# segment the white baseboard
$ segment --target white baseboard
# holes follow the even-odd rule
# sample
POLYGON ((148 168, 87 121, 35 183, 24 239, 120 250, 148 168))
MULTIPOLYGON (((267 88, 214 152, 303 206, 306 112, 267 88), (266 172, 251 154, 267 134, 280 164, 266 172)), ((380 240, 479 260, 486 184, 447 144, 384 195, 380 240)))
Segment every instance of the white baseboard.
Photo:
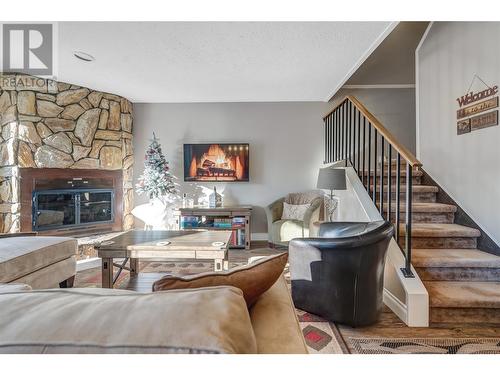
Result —
POLYGON ((268 233, 252 233, 251 236, 252 241, 267 241, 268 239, 268 233))
POLYGON ((408 319, 407 312, 407 306, 403 303, 397 298, 387 289, 384 288, 383 293, 383 300, 384 304, 388 306, 403 322, 407 323, 408 319))

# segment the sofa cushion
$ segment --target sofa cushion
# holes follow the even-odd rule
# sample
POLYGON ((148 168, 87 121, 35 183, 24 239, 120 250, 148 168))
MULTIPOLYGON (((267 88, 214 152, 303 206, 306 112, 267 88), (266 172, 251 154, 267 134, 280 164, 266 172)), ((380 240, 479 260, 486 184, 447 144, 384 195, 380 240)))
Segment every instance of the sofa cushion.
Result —
POLYGON ((294 238, 301 238, 307 235, 306 233, 306 229, 303 228, 303 222, 298 220, 278 220, 272 223, 273 238, 279 238, 283 242, 287 242, 294 238))
POLYGON ((259 354, 308 354, 305 342, 287 284, 284 276, 282 275, 273 286, 260 297, 250 310, 250 315, 257 343, 257 349, 259 354))
POLYGON ((298 220, 303 221, 307 210, 308 210, 311 205, 309 204, 298 204, 300 205, 290 204, 284 201, 283 206, 283 211, 281 219, 286 220, 298 220))
POLYGON ((66 237, 34 236, 21 237, 8 237, 0 239, 0 282, 6 283, 20 278, 28 274, 52 264, 68 258, 76 254, 77 248, 77 242, 75 239, 66 237))
POLYGON ((21 283, 29 285, 33 289, 40 289, 59 288, 60 283, 68 279, 76 274, 76 257, 73 256, 52 264, 48 266, 23 276, 13 281, 15 283, 21 283))
POLYGON ((186 276, 180 276, 168 275, 157 281, 153 285, 153 291, 171 290, 178 289, 187 289, 214 286, 227 285, 236 287, 243 291, 244 297, 248 306, 252 306, 262 293, 266 292, 276 281, 283 272, 287 262, 288 256, 287 252, 273 256, 263 257, 252 263, 236 267, 228 271, 220 272, 210 272, 186 276))
POLYGON ((43 290, 29 292, 0 294, 0 353, 257 353, 256 341, 246 304, 241 290, 233 287, 212 287, 206 288, 149 293, 130 293, 113 290, 92 292, 88 289, 83 291, 79 289, 43 290))
POLYGON ((32 290, 31 286, 23 283, 10 283, 8 284, 0 284, 0 294, 3 293, 13 292, 30 291, 32 290))

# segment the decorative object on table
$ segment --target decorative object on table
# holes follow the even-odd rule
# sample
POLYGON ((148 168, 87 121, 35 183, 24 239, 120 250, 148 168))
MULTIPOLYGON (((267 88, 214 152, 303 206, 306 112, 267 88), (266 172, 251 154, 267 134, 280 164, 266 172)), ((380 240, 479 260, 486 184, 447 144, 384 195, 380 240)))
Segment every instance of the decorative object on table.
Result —
POLYGON ((267 217, 269 240, 269 246, 273 247, 277 246, 286 247, 291 239, 299 237, 305 237, 309 236, 310 226, 315 222, 320 220, 321 208, 321 204, 324 193, 319 190, 313 190, 311 191, 296 193, 291 193, 284 197, 276 200, 265 208, 267 217), (285 203, 292 206, 309 205, 302 216, 302 219, 295 219, 283 218, 288 216, 284 216, 285 203))
POLYGON ((317 184, 317 188, 323 189, 330 190, 330 196, 325 201, 325 210, 327 218, 331 221, 335 221, 338 215, 339 205, 340 201, 338 197, 334 195, 334 190, 346 190, 346 180, 345 169, 339 168, 321 168, 319 172, 317 184))
POLYGON ((135 207, 132 212, 136 217, 145 222, 146 228, 151 229, 169 229, 174 226, 173 221, 173 209, 171 206, 178 196, 177 184, 174 180, 177 178, 171 174, 168 162, 163 153, 158 139, 153 132, 153 137, 145 155, 145 167, 136 185, 136 192, 140 195, 145 194, 151 199, 149 203, 135 207))
POLYGON ((218 193, 217 192, 216 188, 214 185, 213 192, 210 194, 209 199, 209 208, 217 208, 222 206, 222 195, 218 193))
POLYGON ((394 232, 392 223, 384 221, 366 223, 346 222, 336 222, 322 223, 320 227, 319 238, 293 239, 289 246, 289 259, 292 296, 296 308, 318 315, 330 321, 355 327, 368 325, 377 322, 383 309, 383 285, 385 262, 388 245, 394 232))

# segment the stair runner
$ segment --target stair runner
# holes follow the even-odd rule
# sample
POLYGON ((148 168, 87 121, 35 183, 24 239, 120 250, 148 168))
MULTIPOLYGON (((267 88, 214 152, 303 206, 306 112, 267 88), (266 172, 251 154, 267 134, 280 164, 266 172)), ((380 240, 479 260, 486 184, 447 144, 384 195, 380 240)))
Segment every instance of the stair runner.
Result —
MULTIPOLYGON (((481 234, 479 230, 454 223, 457 206, 435 202, 439 190, 437 186, 421 185, 422 171, 414 170, 412 177, 412 264, 429 292, 430 314, 430 323, 500 323, 500 257, 477 249, 477 239, 481 234)), ((405 199, 406 185, 401 185, 400 200, 400 245, 404 247, 405 219, 405 199)), ((391 180, 392 186, 391 218, 394 222, 396 208, 395 165, 393 164, 391 180)), ((384 212, 388 211, 387 197, 388 185, 384 189, 384 212)), ((404 166, 401 166, 401 182, 405 184, 406 176, 404 166)), ((379 179, 377 179, 377 206, 379 203, 379 179)), ((373 179, 370 179, 370 192, 373 191, 373 179)), ((386 166, 385 176, 388 175, 386 166)))

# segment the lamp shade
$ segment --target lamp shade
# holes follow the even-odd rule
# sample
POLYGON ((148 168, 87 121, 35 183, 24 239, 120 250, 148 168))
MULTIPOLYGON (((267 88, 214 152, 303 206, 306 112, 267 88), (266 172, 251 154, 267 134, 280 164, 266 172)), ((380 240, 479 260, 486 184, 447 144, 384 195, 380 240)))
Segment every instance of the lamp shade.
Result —
POLYGON ((317 184, 317 188, 321 189, 336 190, 346 190, 346 180, 345 169, 335 168, 320 168, 319 172, 317 184))

